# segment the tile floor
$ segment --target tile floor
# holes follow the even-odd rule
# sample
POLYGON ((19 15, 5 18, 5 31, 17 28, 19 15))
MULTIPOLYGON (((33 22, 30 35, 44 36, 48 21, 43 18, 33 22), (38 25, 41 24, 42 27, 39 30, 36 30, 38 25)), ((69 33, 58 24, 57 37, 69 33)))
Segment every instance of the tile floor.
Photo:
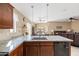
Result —
POLYGON ((77 47, 71 46, 71 56, 79 56, 79 47, 77 47))

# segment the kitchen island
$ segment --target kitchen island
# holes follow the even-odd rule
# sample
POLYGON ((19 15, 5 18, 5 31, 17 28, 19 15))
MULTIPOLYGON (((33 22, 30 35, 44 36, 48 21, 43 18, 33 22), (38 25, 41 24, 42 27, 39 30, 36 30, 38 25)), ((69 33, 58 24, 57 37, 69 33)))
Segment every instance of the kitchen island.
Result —
POLYGON ((69 39, 64 37, 58 36, 40 36, 42 37, 36 36, 32 36, 30 39, 25 41, 24 44, 24 53, 23 51, 25 57, 26 56, 70 56, 71 54, 71 44, 72 40, 69 39))
POLYGON ((10 56, 70 56, 71 54, 71 44, 72 40, 67 38, 63 37, 56 35, 58 36, 41 36, 45 39, 36 39, 40 37, 38 36, 28 36, 17 39, 17 42, 15 39, 13 43, 12 41, 13 45, 10 45, 9 43, 9 47, 6 48, 2 51, 4 52, 8 52, 10 56), (12 48, 10 47, 15 46, 12 48))

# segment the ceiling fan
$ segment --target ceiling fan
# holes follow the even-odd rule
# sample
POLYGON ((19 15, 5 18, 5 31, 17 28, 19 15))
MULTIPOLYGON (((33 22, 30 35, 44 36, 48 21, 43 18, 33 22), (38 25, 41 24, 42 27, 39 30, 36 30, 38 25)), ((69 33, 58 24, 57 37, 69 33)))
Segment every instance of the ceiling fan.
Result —
POLYGON ((79 20, 79 19, 78 19, 71 17, 68 19, 72 22, 74 20, 79 20))

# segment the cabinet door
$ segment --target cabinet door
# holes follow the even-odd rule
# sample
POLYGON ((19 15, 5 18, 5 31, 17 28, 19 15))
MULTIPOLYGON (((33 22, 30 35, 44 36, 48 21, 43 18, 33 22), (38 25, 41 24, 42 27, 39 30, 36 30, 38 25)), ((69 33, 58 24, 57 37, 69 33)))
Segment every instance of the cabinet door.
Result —
POLYGON ((1 10, 0 11, 2 16, 0 20, 0 22, 2 22, 0 25, 3 27, 0 27, 0 28, 7 29, 13 28, 13 8, 10 4, 6 3, 0 3, 1 10))
POLYGON ((24 53, 25 52, 27 53, 24 55, 29 56, 38 56, 39 43, 35 42, 26 42, 25 47, 24 53))
POLYGON ((4 27, 3 26, 3 18, 2 20, 3 16, 3 5, 4 4, 0 3, 0 28, 4 27))
POLYGON ((16 49, 11 52, 10 55, 11 56, 23 56, 23 45, 21 44, 20 46, 16 47, 16 49))
POLYGON ((17 52, 16 50, 17 56, 19 56, 21 55, 21 50, 20 52, 21 48, 20 47, 21 46, 17 47, 17 52))
POLYGON ((54 43, 48 42, 50 43, 46 42, 42 42, 41 44, 40 42, 39 50, 39 54, 42 56, 53 56, 54 55, 53 44, 54 43))
POLYGON ((59 43, 61 42, 56 42, 55 45, 55 56, 69 56, 70 54, 70 50, 69 47, 70 49, 69 45, 71 44, 63 42, 59 43))
POLYGON ((18 56, 17 49, 13 50, 12 52, 10 52, 9 56, 18 56))
POLYGON ((9 5, 11 4, 5 4, 3 10, 3 22, 4 28, 12 28, 13 26, 13 10, 11 6, 9 5))
POLYGON ((21 44, 18 48, 18 54, 19 56, 23 56, 23 44, 21 44))
POLYGON ((38 56, 38 46, 27 46, 26 49, 26 56, 38 56))
POLYGON ((20 48, 20 56, 23 56, 23 43, 20 48))
POLYGON ((19 45, 16 49, 17 49, 17 53, 16 51, 18 57, 19 56, 23 56, 23 44, 19 45))

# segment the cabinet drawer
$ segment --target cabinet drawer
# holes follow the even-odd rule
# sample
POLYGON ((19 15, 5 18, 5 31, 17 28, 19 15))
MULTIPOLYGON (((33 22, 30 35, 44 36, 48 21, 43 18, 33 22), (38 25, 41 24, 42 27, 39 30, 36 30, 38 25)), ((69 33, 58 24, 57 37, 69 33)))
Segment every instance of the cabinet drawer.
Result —
POLYGON ((53 45, 53 43, 51 42, 40 42, 40 45, 53 45))
POLYGON ((25 45, 39 45, 39 42, 25 42, 25 45))

